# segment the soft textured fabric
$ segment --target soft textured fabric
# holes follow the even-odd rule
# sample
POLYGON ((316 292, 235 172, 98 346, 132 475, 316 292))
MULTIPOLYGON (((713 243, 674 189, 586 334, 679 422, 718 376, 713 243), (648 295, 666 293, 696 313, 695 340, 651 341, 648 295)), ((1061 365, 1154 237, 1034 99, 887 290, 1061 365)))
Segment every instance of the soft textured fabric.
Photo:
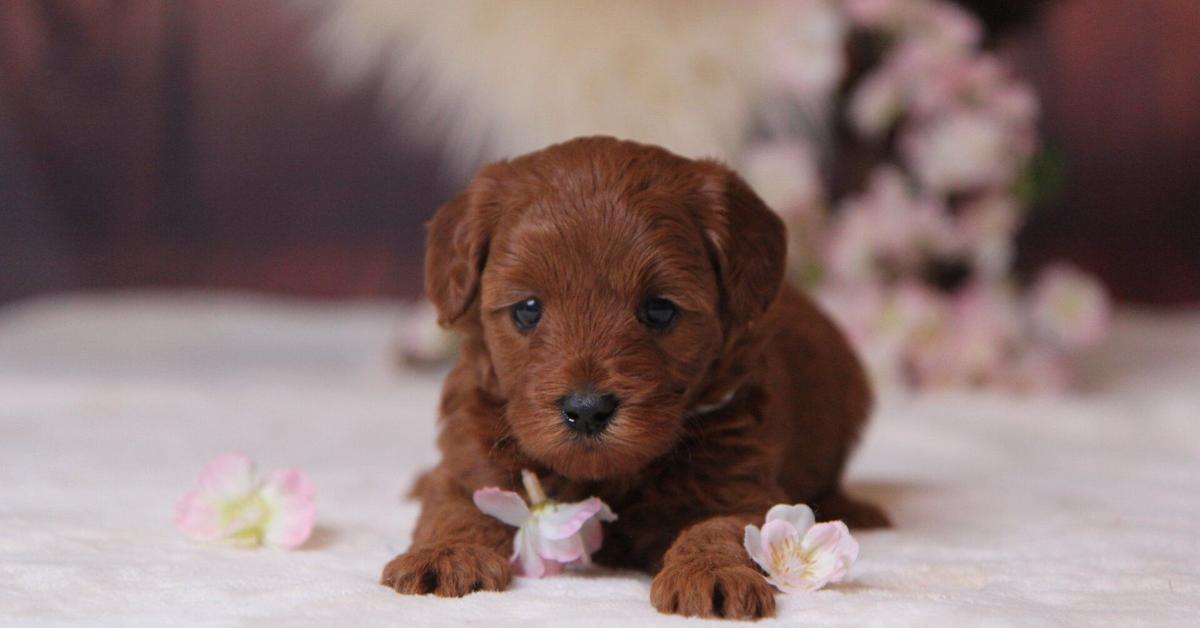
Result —
MULTIPOLYGON (((327 625, 666 625, 684 621, 657 614, 650 605, 648 576, 596 570, 536 581, 517 579, 509 591, 449 599, 401 596, 376 584, 382 565, 406 547, 419 507, 402 497, 417 472, 438 459, 433 444, 440 374, 403 370, 394 355, 403 309, 393 304, 309 304, 233 296, 144 294, 43 299, 0 309, 0 622, 16 624, 188 625, 192 624, 327 625), (317 533, 297 552, 228 549, 189 542, 171 526, 173 504, 203 465, 218 453, 245 451, 265 470, 296 466, 317 485, 317 533)), ((761 625, 1195 625, 1200 623, 1200 315, 1123 314, 1108 346, 1084 359, 1084 390, 1075 396, 1022 398, 994 394, 886 395, 849 473, 850 491, 884 505, 896 523, 895 529, 857 534, 861 553, 846 581, 809 595, 779 596, 779 617, 761 625)))

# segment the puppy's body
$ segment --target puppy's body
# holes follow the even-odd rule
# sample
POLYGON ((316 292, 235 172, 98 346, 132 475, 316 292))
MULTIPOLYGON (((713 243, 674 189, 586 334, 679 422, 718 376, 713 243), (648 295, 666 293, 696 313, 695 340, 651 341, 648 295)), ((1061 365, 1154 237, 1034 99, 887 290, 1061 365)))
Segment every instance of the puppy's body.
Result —
POLYGON ((455 325, 465 336, 459 362, 446 381, 442 403, 441 462, 415 489, 424 505, 410 551, 388 564, 383 581, 401 592, 452 595, 507 586, 513 530, 475 509, 470 493, 484 486, 518 487, 520 469, 534 469, 553 498, 566 502, 597 494, 620 515, 606 527, 597 562, 656 572, 651 599, 661 612, 753 618, 774 612, 773 593, 741 546, 742 529, 777 503, 809 502, 821 519, 843 518, 853 525, 883 525, 882 512, 844 497, 839 486, 841 471, 869 411, 870 393, 861 367, 842 335, 804 296, 782 285, 784 227, 738 177, 719 164, 683 159, 656 148, 604 138, 587 137, 486 168, 466 192, 440 211, 431 225, 426 287, 444 323, 455 325), (614 400, 616 409, 583 433, 565 401, 573 395, 602 393, 614 400))

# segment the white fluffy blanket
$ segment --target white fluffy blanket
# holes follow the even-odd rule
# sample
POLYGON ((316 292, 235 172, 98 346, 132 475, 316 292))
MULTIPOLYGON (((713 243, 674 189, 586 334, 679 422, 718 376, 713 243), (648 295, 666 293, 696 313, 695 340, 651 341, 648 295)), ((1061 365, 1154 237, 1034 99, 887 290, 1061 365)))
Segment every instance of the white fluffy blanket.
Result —
MULTIPOLYGON (((416 472, 436 460, 433 444, 438 375, 397 371, 392 354, 401 308, 390 304, 312 305, 244 297, 127 295, 44 299, 0 310, 0 621, 16 624, 189 625, 622 625, 678 624, 685 620, 656 614, 648 602, 649 578, 631 573, 595 571, 539 581, 517 580, 508 592, 475 594, 459 600, 399 596, 375 583, 383 564, 407 545, 418 507, 400 498, 416 472), (300 552, 234 550, 191 543, 171 527, 172 504, 208 458, 229 450, 244 450, 267 469, 293 465, 308 473, 318 486, 318 530, 300 552)), ((1085 393, 1067 398, 1023 398, 978 394, 886 398, 850 472, 851 491, 886 505, 897 525, 893 530, 861 533, 861 557, 848 582, 807 596, 781 597, 778 623, 817 625, 1200 625, 1200 316, 1124 315, 1108 348, 1088 358, 1085 393)))

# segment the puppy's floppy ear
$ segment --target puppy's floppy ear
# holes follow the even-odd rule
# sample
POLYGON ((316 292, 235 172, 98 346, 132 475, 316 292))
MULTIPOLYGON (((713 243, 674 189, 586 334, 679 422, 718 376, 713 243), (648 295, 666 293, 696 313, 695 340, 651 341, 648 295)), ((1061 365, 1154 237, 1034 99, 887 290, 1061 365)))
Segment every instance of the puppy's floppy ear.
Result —
POLYGON ((425 262, 425 294, 437 308, 439 325, 450 326, 469 311, 478 295, 481 275, 486 259, 490 237, 494 222, 485 200, 490 193, 490 180, 481 173, 467 189, 438 210, 428 225, 427 232, 425 262))
POLYGON ((758 196, 741 177, 723 165, 713 161, 701 161, 701 201, 697 210, 716 268, 722 295, 722 311, 728 322, 735 327, 750 324, 764 313, 777 296, 783 280, 786 260, 786 230, 781 220, 758 196))

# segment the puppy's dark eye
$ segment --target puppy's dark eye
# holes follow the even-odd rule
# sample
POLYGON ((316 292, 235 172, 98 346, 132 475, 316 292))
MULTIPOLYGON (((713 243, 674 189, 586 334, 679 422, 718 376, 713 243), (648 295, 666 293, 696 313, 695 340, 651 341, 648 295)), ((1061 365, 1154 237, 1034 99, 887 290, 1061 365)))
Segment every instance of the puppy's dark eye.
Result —
POLYGON ((542 312, 542 305, 538 299, 531 298, 513 305, 511 311, 512 318, 516 326, 520 331, 525 332, 531 331, 537 325, 540 320, 542 312))
POLYGON ((645 325, 653 329, 664 329, 671 325, 677 315, 678 310, 675 304, 668 300, 656 297, 652 297, 645 300, 638 309, 637 318, 645 325))

